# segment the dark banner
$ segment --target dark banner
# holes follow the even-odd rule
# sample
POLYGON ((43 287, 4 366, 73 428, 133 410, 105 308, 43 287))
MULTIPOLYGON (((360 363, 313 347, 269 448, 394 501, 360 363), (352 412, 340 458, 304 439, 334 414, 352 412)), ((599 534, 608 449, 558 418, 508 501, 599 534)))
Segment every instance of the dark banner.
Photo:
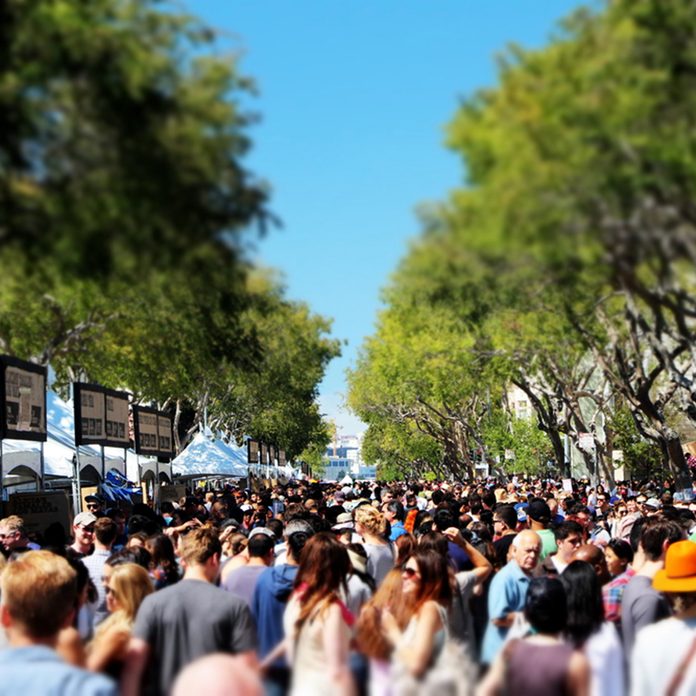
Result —
POLYGON ((278 453, 278 462, 279 466, 285 466, 287 462, 285 450, 281 449, 278 453))
POLYGON ((3 373, 0 382, 0 401, 2 408, 0 427, 0 438, 46 441, 47 437, 46 406, 46 393, 47 371, 44 367, 8 356, 0 356, 0 368, 3 373))
POLYGON ((173 421, 172 417, 163 412, 151 408, 133 405, 133 417, 135 436, 135 451, 139 454, 164 458, 172 458, 174 452, 173 443, 173 421))
POLYGON ((268 451, 267 447, 265 443, 261 442, 259 446, 260 456, 260 464, 264 466, 268 464, 268 451))
POLYGON ((96 384, 76 383, 73 386, 75 421, 75 439, 76 445, 90 444, 124 448, 129 446, 128 418, 129 414, 129 395, 125 392, 115 391, 96 384))
POLYGON ((249 439, 247 442, 247 457, 248 463, 253 464, 259 463, 259 442, 255 440, 249 439))

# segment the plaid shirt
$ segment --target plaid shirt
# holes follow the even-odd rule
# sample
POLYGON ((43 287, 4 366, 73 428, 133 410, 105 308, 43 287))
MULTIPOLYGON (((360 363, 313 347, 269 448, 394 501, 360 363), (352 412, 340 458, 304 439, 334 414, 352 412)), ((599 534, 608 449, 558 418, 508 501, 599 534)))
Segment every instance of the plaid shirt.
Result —
POLYGON ((618 576, 604 586, 602 589, 603 600, 605 612, 605 620, 614 622, 618 622, 621 618, 621 612, 622 598, 625 587, 629 581, 635 574, 634 569, 628 568, 624 573, 618 576))

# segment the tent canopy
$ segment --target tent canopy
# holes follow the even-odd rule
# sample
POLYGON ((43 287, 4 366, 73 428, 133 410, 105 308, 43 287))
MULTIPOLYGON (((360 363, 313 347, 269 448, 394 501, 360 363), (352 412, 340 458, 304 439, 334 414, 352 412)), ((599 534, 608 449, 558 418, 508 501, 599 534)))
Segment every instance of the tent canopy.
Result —
MULTIPOLYGON (((71 479, 74 475, 73 463, 76 451, 79 451, 81 472, 92 468, 100 475, 102 463, 101 453, 98 448, 90 446, 75 447, 74 438, 74 415, 72 406, 64 401, 54 392, 49 390, 47 394, 47 440, 43 445, 45 477, 71 479)), ((3 477, 7 478, 6 484, 28 482, 41 476, 41 442, 8 439, 3 441, 3 477)), ((124 473, 126 468, 122 457, 105 456, 105 471, 114 469, 124 473)))
POLYGON ((220 439, 215 439, 209 431, 201 431, 195 435, 190 443, 172 462, 172 473, 184 477, 213 476, 246 477, 248 472, 245 448, 238 448, 233 445, 225 443, 220 439))

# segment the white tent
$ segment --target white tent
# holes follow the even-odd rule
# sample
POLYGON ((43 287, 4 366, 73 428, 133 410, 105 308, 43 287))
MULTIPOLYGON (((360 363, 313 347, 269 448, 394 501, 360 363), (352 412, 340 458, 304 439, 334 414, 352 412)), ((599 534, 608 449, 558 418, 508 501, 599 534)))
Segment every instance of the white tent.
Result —
POLYGON ((245 450, 225 443, 220 439, 213 438, 210 431, 197 433, 189 444, 172 462, 172 472, 176 475, 189 478, 211 476, 228 477, 246 477, 248 472, 245 450))
MULTIPOLYGON (((74 477, 74 465, 76 449, 74 442, 74 419, 73 408, 52 391, 47 391, 47 441, 43 443, 44 474, 45 478, 55 478, 70 479, 74 477)), ((3 485, 10 486, 31 482, 41 477, 41 442, 7 439, 2 441, 3 453, 2 461, 3 469, 3 485)), ((102 462, 101 453, 95 446, 79 446, 80 471, 97 481, 101 478, 102 462)), ((107 456, 105 460, 105 470, 114 469, 125 475, 125 465, 122 457, 107 456)))

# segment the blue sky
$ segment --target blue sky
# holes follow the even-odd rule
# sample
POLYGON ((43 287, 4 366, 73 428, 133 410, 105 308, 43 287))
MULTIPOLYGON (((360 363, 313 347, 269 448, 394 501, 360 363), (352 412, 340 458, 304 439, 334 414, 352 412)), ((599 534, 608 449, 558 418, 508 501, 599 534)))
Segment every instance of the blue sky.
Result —
POLYGON ((556 22, 580 4, 572 0, 188 0, 187 9, 224 33, 227 45, 241 53, 241 71, 255 80, 260 94, 249 104, 262 118, 249 132, 255 144, 246 166, 272 186, 272 209, 284 224, 257 244, 257 261, 278 268, 284 275, 290 298, 307 301, 314 311, 333 318, 333 336, 347 341, 341 358, 332 363, 320 388, 322 411, 335 420, 343 434, 355 433, 365 427, 342 407, 346 369, 353 364, 364 337, 372 333, 380 304, 378 295, 419 230, 416 208, 423 203, 444 199, 463 179, 463 163, 444 147, 444 128, 463 98, 496 81, 495 57, 510 41, 526 47, 541 47, 556 28, 556 22))

